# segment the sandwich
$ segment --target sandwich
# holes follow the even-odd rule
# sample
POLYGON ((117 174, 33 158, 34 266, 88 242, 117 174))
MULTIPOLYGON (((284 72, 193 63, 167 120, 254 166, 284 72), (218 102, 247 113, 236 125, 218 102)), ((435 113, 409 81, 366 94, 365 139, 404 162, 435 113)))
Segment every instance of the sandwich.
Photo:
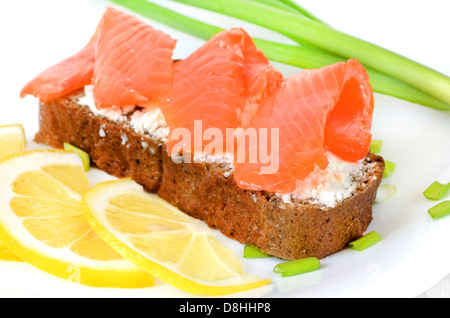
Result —
POLYGON ((108 7, 90 42, 75 55, 49 68, 27 83, 21 92, 22 96, 32 95, 40 99, 39 131, 34 138, 37 142, 61 149, 66 142, 89 153, 92 165, 118 178, 129 177, 189 215, 202 220, 209 226, 242 243, 254 246, 265 253, 286 259, 310 257, 324 258, 347 247, 350 242, 362 236, 372 220, 372 207, 384 170, 384 158, 370 153, 372 112, 374 105, 373 94, 366 71, 358 61, 353 59, 313 70, 304 70, 286 78, 272 66, 244 29, 236 28, 220 32, 184 59, 177 60, 172 57, 177 41, 133 16, 108 7))

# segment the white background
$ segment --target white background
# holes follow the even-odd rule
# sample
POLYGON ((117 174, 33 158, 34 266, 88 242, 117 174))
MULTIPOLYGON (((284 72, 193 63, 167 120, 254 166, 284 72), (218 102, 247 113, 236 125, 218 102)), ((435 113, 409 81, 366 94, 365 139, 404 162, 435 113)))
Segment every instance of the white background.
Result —
MULTIPOLYGON (((266 297, 414 297, 425 291, 447 275, 450 267, 450 218, 431 220, 426 211, 435 203, 426 200, 422 195, 423 190, 450 164, 450 115, 386 96, 375 94, 375 107, 373 127, 374 138, 384 140, 383 157, 398 164, 393 176, 383 182, 395 184, 398 188, 396 195, 388 202, 374 206, 374 219, 369 229, 381 233, 382 241, 368 250, 359 253, 347 250, 323 259, 320 271, 288 279, 279 279, 270 272, 276 260, 243 261, 247 269, 273 278, 273 291, 266 297)), ((37 101, 32 98, 19 99, 19 92, 25 83, 47 67, 77 52, 89 40, 108 2, 103 0, 17 0, 0 3, 0 73, 1 111, 0 124, 21 123, 25 125, 30 147, 35 147, 31 139, 38 128, 37 101)), ((400 0, 363 1, 359 0, 298 0, 301 4, 333 27, 379 45, 423 63, 450 76, 450 2, 445 0, 414 1, 400 0)), ((0 297, 20 296, 31 297, 38 296, 61 297, 67 296, 154 297, 184 296, 186 295, 159 281, 156 287, 140 290, 93 289, 60 280, 24 264, 0 262, 0 297)), ((243 26, 252 35, 289 42, 285 37, 252 25, 161 0, 159 2, 208 22, 213 22, 222 27, 243 26)), ((204 42, 156 23, 150 22, 154 27, 164 30, 178 40, 175 58, 183 58, 204 42)), ((286 75, 300 71, 296 68, 275 64, 286 75)), ((243 250, 240 244, 224 239, 239 254, 243 250)), ((92 179, 98 178, 93 172, 92 179)))

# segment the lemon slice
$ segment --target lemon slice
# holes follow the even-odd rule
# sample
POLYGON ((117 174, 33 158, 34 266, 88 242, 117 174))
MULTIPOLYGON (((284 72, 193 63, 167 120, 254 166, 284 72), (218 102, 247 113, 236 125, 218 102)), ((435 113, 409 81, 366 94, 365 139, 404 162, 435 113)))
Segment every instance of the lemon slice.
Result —
POLYGON ((6 246, 2 243, 0 241, 0 260, 4 260, 21 262, 22 260, 14 254, 8 250, 6 246))
MULTIPOLYGON (((25 151, 26 141, 25 133, 22 124, 16 124, 14 125, 6 125, 0 126, 0 158, 2 158, 11 155, 18 154, 25 151)), ((5 245, 0 242, 0 260, 20 261, 20 259, 12 253, 8 251, 5 245)))
POLYGON ((0 158, 20 153, 25 150, 26 142, 25 133, 22 125, 18 124, 13 125, 6 125, 0 126, 0 158))
POLYGON ((123 256, 156 277, 184 291, 195 294, 214 295, 224 295, 260 287, 270 283, 270 279, 262 279, 256 275, 244 273, 242 263, 230 249, 224 245, 215 237, 215 233, 202 222, 187 215, 154 194, 147 193, 144 188, 128 178, 118 180, 108 181, 98 184, 85 194, 82 199, 81 206, 90 225, 103 239, 123 256))
POLYGON ((0 240, 7 248, 21 259, 42 270, 59 277, 86 285, 104 287, 140 287, 153 285, 153 277, 144 271, 123 258, 93 231, 85 219, 79 204, 83 193, 90 188, 80 157, 74 152, 62 150, 36 150, 0 159, 0 240))

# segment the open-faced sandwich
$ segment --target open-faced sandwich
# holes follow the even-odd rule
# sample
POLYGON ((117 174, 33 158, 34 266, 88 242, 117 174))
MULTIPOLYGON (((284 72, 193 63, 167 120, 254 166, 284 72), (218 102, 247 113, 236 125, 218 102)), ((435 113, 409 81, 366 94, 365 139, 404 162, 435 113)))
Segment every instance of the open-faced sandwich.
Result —
POLYGON ((322 258, 344 249, 352 241, 362 236, 372 219, 372 207, 384 168, 384 159, 369 152, 373 106, 373 95, 366 71, 359 62, 353 59, 315 70, 305 70, 286 78, 273 67, 244 30, 236 28, 219 33, 185 59, 173 60, 173 53, 176 43, 170 36, 127 14, 109 7, 91 40, 81 51, 38 75, 23 88, 21 96, 34 95, 40 99, 40 129, 35 138, 37 142, 60 148, 69 143, 87 152, 96 167, 116 177, 129 177, 186 213, 200 219, 229 237, 258 248, 265 253, 287 259, 297 259, 311 256, 322 258))

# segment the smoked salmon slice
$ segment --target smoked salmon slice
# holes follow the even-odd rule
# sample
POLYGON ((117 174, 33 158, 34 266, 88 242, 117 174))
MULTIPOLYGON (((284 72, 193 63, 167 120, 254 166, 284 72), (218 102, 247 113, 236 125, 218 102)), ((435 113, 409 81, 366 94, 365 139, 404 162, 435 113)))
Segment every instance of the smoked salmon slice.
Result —
POLYGON ((166 34, 154 28, 133 16, 112 8, 108 8, 103 17, 98 28, 98 34, 96 42, 95 59, 95 67, 93 81, 93 91, 96 108, 109 108, 113 106, 119 106, 124 109, 129 109, 138 106, 144 106, 166 92, 172 85, 172 69, 173 61, 172 56, 176 41, 166 34))
MULTIPOLYGON (((207 140, 203 142, 203 135, 209 128, 215 137, 220 135, 225 137, 227 128, 235 128, 240 127, 248 123, 262 101, 267 96, 277 87, 282 78, 281 74, 272 67, 263 53, 257 48, 249 35, 242 28, 234 28, 230 30, 220 32, 185 59, 174 63, 173 85, 167 94, 162 97, 159 104, 164 117, 170 128, 172 136, 167 144, 170 152, 176 142, 174 136, 178 129, 184 129, 191 134, 191 137, 199 138, 202 142, 193 144, 187 141, 190 152, 203 152, 205 144, 210 143, 207 140), (195 130, 196 121, 202 127, 195 130)), ((223 148, 219 152, 227 151, 223 148)))
POLYGON ((241 27, 220 32, 185 59, 174 62, 172 56, 176 43, 170 36, 127 14, 112 8, 107 8, 90 42, 78 53, 41 73, 22 89, 21 96, 34 95, 45 103, 64 96, 92 83, 96 108, 119 108, 126 112, 138 106, 146 108, 159 106, 170 130, 169 139, 166 143, 170 154, 174 154, 173 147, 182 145, 174 151, 217 155, 232 152, 234 156, 234 178, 238 186, 244 189, 282 193, 293 193, 298 189, 298 185, 316 172, 325 170, 328 165, 328 151, 346 161, 356 162, 368 155, 371 138, 371 127, 374 99, 367 72, 355 58, 314 70, 306 70, 286 78, 272 66, 247 33, 241 27), (257 142, 242 143, 250 132, 256 132, 257 142), (258 160, 249 160, 256 156, 258 160))
POLYGON ((94 100, 97 108, 118 107, 124 109, 137 106, 145 106, 165 92, 171 87, 172 75, 172 55, 176 42, 168 35, 152 27, 135 17, 110 7, 105 12, 94 35, 87 46, 73 56, 49 68, 25 85, 21 92, 21 97, 32 95, 39 98, 41 102, 48 102, 64 96, 89 84, 94 84, 94 100))
POLYGON ((91 83, 94 71, 95 59, 95 42, 93 39, 89 44, 76 54, 55 65, 50 67, 41 73, 25 85, 21 91, 20 96, 32 95, 38 98, 43 103, 49 102, 64 96, 91 83))
MULTIPOLYGON (((351 59, 346 63, 342 62, 315 70, 306 70, 286 78, 272 95, 265 99, 252 120, 251 127, 258 130, 261 128, 278 130, 277 140, 268 132, 268 142, 258 143, 258 152, 268 154, 272 151, 277 152, 271 154, 273 160, 278 160, 274 171, 261 173, 267 165, 260 161, 251 163, 247 162, 236 163, 234 174, 236 182, 241 188, 253 190, 265 190, 278 193, 294 193, 298 181, 304 180, 317 169, 324 170, 328 165, 327 150, 344 160, 354 162, 362 159, 368 154, 371 137, 370 133, 373 109, 373 94, 366 71, 358 61, 351 59), (273 148, 274 143, 279 145, 273 148)), ((246 151, 255 151, 248 146, 246 151)))

